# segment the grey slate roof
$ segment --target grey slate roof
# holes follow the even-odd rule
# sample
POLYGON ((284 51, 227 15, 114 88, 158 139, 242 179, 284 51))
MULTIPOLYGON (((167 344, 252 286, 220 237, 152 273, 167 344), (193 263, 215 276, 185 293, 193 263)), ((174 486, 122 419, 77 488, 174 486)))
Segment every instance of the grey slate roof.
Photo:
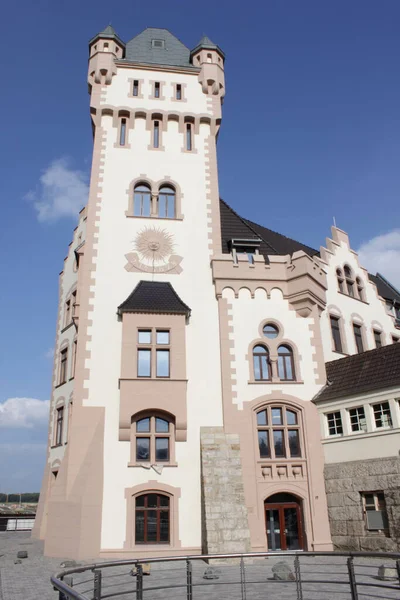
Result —
POLYGON ((128 297, 118 308, 118 313, 121 314, 125 312, 155 313, 182 314, 190 317, 191 309, 182 301, 170 283, 164 282, 140 281, 128 297))
POLYGON ((116 35, 116 32, 114 28, 113 28, 110 23, 104 30, 99 33, 104 34, 116 35))
POLYGON ((202 48, 214 50, 216 50, 220 53, 223 58, 225 58, 225 55, 221 48, 213 42, 211 40, 208 36, 204 35, 201 39, 199 43, 191 50, 191 55, 192 55, 196 52, 202 48))
POLYGON ((166 29, 152 28, 147 28, 129 41, 126 45, 125 56, 125 60, 136 63, 153 64, 185 67, 194 69, 190 59, 190 50, 177 38, 166 29), (164 48, 156 48, 152 47, 152 40, 164 40, 164 48))
POLYGON ((326 363, 327 379, 328 383, 313 400, 315 403, 340 398, 344 398, 377 390, 387 389, 393 387, 400 386, 400 343, 394 343, 383 347, 326 363))
POLYGON ((105 29, 94 36, 89 42, 89 46, 93 43, 100 38, 114 39, 118 41, 125 48, 125 44, 118 35, 115 30, 111 25, 108 25, 105 29))
POLYGON ((386 300, 388 300, 400 305, 400 292, 381 275, 382 274, 377 273, 376 275, 369 274, 369 278, 372 282, 376 284, 378 291, 379 295, 386 300))

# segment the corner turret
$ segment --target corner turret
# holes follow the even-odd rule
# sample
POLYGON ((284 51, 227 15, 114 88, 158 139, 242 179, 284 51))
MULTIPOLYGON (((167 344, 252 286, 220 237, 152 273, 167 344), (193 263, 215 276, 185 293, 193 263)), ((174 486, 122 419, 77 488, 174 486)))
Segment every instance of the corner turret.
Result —
POLYGON ((93 83, 111 85, 112 76, 116 74, 115 59, 123 59, 125 48, 125 43, 119 37, 112 26, 108 25, 104 30, 96 35, 89 42, 89 59, 88 82, 91 87, 93 83))
POLYGON ((219 95, 222 103, 225 92, 224 65, 225 55, 221 49, 206 36, 204 36, 197 45, 191 52, 191 58, 193 65, 202 68, 199 77, 199 81, 205 94, 219 95))

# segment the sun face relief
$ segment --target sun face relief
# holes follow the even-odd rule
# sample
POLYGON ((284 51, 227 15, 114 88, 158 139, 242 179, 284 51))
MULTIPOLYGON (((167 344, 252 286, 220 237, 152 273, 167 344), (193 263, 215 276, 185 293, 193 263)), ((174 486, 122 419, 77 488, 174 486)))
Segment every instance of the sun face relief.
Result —
POLYGON ((173 254, 175 246, 173 235, 164 229, 153 227, 147 227, 140 231, 133 241, 133 246, 136 251, 125 255, 128 261, 124 268, 128 271, 136 271, 160 273, 174 273, 179 274, 182 270, 180 264, 183 259, 179 256, 173 254))

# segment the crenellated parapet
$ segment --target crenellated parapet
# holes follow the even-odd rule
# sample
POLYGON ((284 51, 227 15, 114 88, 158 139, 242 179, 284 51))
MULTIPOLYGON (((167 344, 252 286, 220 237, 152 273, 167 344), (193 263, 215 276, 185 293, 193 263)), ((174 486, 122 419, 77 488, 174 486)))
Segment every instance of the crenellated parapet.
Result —
POLYGON ((253 298, 257 289, 264 289, 269 297, 273 289, 278 288, 300 316, 309 317, 315 305, 322 311, 326 304, 327 281, 325 272, 317 260, 302 251, 298 251, 291 256, 269 256, 267 263, 262 255, 254 255, 250 263, 246 255, 238 255, 236 262, 231 255, 220 255, 212 260, 212 269, 217 297, 221 297, 224 288, 232 288, 237 298, 241 288, 248 288, 253 298))

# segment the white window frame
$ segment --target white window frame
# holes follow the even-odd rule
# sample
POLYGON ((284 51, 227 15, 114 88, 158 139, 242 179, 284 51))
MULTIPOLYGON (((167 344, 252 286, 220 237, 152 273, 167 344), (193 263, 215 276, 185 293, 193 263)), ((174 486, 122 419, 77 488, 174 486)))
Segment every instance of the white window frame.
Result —
POLYGON ((342 437, 344 434, 344 429, 343 418, 340 410, 335 410, 328 413, 324 413, 325 418, 326 426, 327 437, 331 438, 334 437, 342 437), (334 419, 335 433, 331 433, 330 430, 329 421, 329 417, 330 415, 334 417, 334 419), (337 432, 338 424, 339 423, 342 430, 341 434, 337 432), (337 422, 336 415, 339 414, 339 419, 337 422))

